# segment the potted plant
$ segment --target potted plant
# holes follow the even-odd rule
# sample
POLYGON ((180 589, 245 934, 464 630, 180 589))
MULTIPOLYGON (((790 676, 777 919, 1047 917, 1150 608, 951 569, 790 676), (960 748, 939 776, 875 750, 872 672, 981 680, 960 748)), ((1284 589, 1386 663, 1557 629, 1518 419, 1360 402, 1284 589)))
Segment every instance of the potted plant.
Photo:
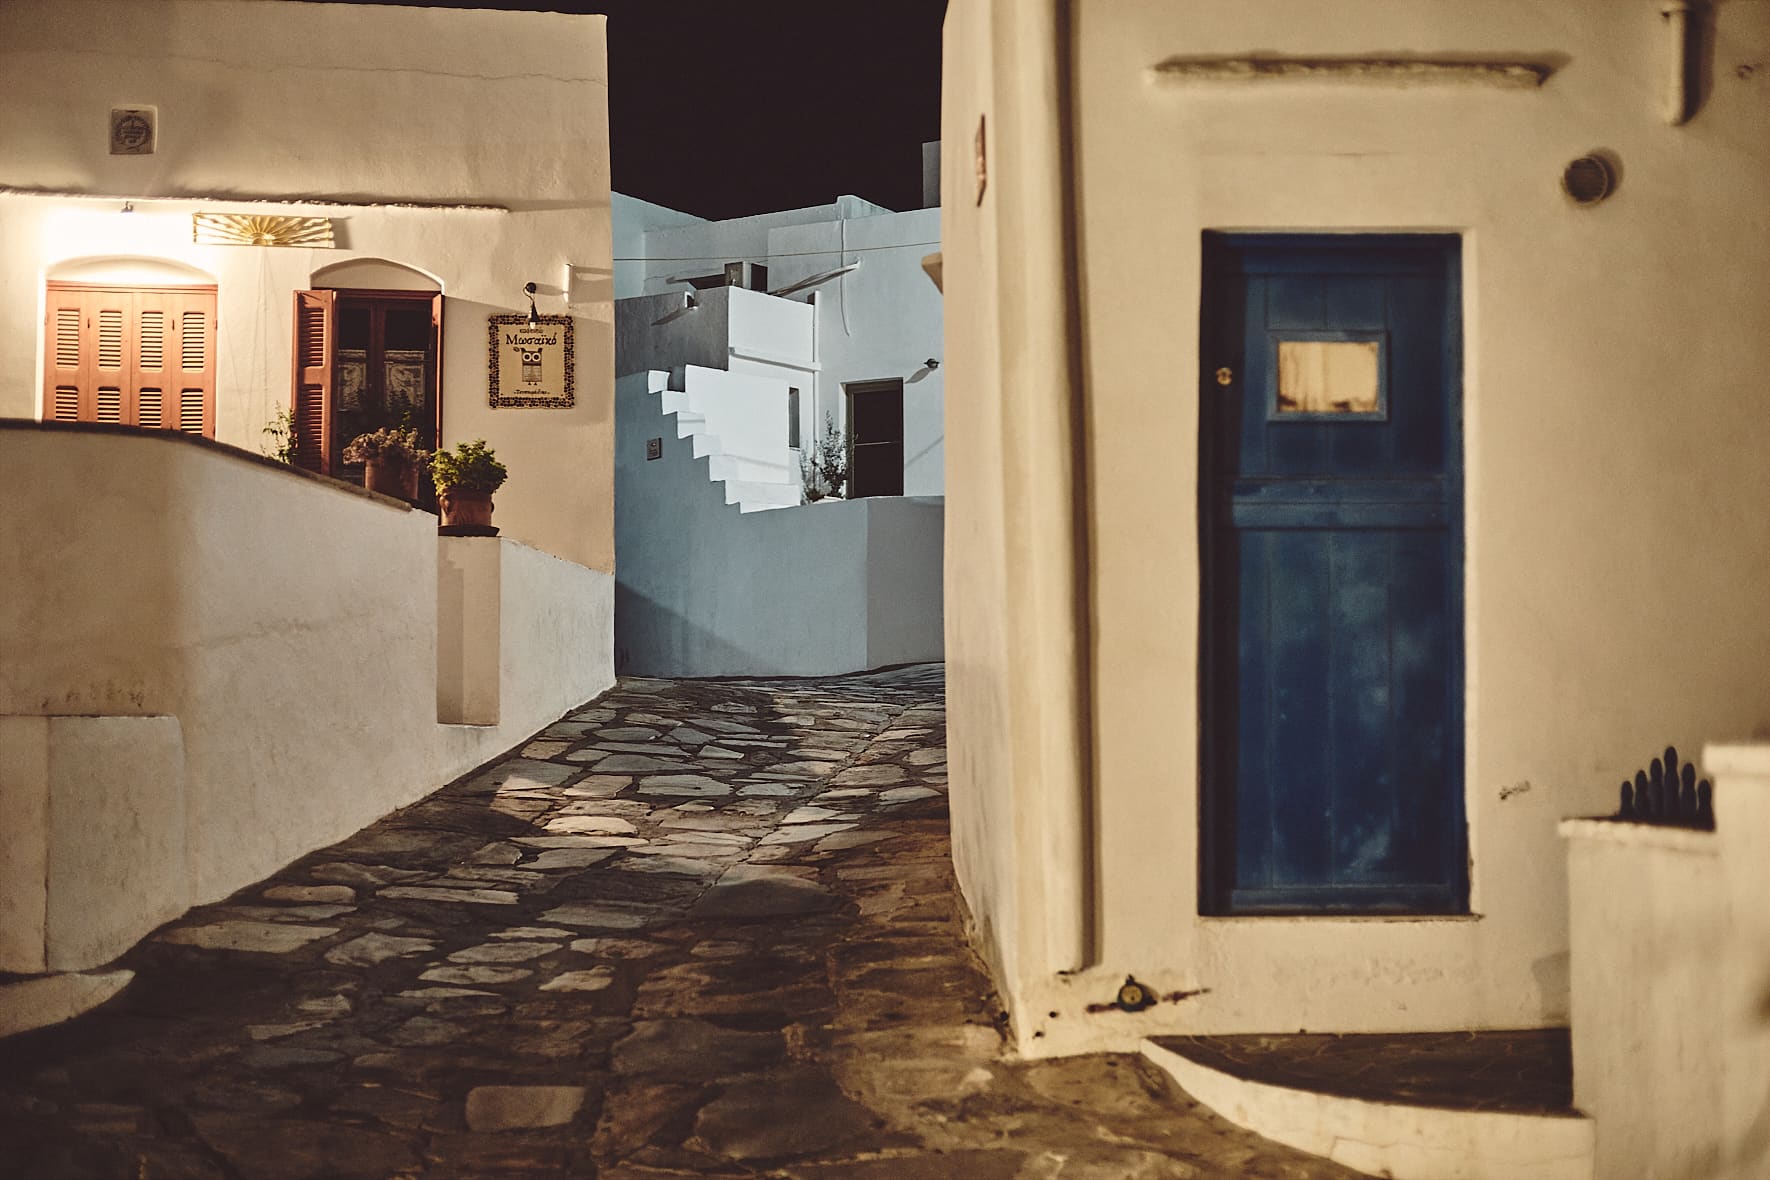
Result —
POLYGON ((497 530, 489 524, 493 509, 492 494, 507 480, 508 472, 483 439, 458 444, 453 452, 439 450, 431 460, 430 467, 442 514, 443 527, 458 535, 496 535, 497 530))
POLYGON ((846 444, 831 415, 826 414, 822 432, 814 441, 810 451, 801 457, 801 472, 806 502, 841 499, 848 475, 846 444))
POLYGON ((415 430, 407 428, 385 428, 355 437, 342 451, 345 462, 364 464, 364 486, 373 491, 411 502, 417 499, 419 469, 429 462, 430 454, 420 448, 415 430))

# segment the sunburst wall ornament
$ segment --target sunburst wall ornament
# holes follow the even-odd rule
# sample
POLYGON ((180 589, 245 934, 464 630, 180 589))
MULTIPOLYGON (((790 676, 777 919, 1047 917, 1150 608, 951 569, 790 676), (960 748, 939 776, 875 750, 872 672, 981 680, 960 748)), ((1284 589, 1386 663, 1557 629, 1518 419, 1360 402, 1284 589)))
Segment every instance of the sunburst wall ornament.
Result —
POLYGON ((193 213, 193 242, 203 245, 300 246, 331 249, 335 243, 331 218, 311 216, 193 213))

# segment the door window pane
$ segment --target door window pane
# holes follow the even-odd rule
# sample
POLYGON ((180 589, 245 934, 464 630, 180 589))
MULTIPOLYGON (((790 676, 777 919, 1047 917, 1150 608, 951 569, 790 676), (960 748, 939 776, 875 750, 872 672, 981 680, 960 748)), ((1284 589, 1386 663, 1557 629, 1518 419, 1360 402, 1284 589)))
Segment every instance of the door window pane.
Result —
POLYGON ((1375 341, 1279 340, 1277 410, 1281 413, 1336 414, 1375 414, 1381 409, 1379 377, 1379 344, 1375 341))

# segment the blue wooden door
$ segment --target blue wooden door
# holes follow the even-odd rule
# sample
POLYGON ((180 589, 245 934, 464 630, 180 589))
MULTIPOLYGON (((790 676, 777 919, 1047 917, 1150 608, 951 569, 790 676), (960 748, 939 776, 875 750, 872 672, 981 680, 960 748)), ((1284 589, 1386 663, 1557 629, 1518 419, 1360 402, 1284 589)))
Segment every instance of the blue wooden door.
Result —
POLYGON ((1203 910, 1216 913, 1463 912, 1468 906, 1462 775, 1462 540, 1459 239, 1442 235, 1207 235, 1201 386, 1204 642, 1203 910))

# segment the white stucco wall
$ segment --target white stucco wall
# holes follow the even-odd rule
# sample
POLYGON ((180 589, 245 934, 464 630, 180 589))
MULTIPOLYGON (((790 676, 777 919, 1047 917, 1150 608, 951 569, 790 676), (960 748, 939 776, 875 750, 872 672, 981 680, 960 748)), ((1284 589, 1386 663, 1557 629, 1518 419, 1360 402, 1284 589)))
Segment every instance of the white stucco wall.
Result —
MULTIPOLYGON (((1085 511, 1086 538, 1066 551, 1086 568, 1088 772, 1034 784, 1003 776, 1031 740, 968 739, 1027 683, 988 635, 949 638, 953 691, 955 841, 965 888, 1015 1006, 1020 1045, 1040 1053, 1119 1044, 1146 1032, 1530 1026, 1566 1021, 1568 938, 1555 821, 1609 808, 1615 783, 1657 747, 1770 723, 1770 619, 1760 607, 1770 535, 1769 422, 1760 410, 1770 317, 1755 259, 1770 254, 1761 196, 1770 178, 1765 71, 1741 68, 1770 54, 1770 5, 1754 0, 1718 5, 1711 92, 1693 122, 1671 129, 1659 116, 1667 44, 1657 5, 1587 1, 1543 8, 1502 3, 1078 3, 1065 27, 973 0, 948 10, 943 163, 948 329, 956 382, 1022 416, 1030 399, 1007 366, 1028 341, 1016 332, 1047 283, 1076 293, 1080 316, 1067 333, 1080 354, 1060 456, 1079 445, 1084 475, 1057 481, 1085 511), (1467 790, 1474 918, 1444 920, 1199 918, 1197 897, 1198 421, 1200 234, 1206 230, 1454 231, 1463 234, 1467 790), (1174 85, 1152 80, 1151 66, 1173 55, 1356 56, 1398 49, 1464 60, 1537 52, 1560 67, 1542 89, 1289 82, 1174 85), (1042 862, 1066 825, 1035 818, 1080 796, 1092 821, 1086 849, 1069 858, 1094 925, 1087 970, 1061 976, 1014 956, 1055 920, 1026 903, 1023 865, 1042 862), (1027 234, 1004 223, 1037 205, 1025 190, 1061 175, 1060 142, 1074 143, 1075 199, 1051 259, 1027 263, 1027 234), (1600 145, 1621 158, 1622 186, 1604 205, 1578 210, 1558 190, 1563 165, 1600 145), (1131 971, 1158 991, 1209 990, 1135 1016, 1085 1013, 1131 971), (1047 119, 1025 84, 1073 60, 1073 104, 1047 119), (1009 856, 979 846, 984 818, 1013 806, 1030 815, 1009 856), (977 210, 972 147, 979 115, 989 118, 989 186, 977 210), (1041 27, 1066 28, 1074 44, 1036 36, 1041 27)), ((1021 512, 1012 429, 1004 471, 966 462, 965 490, 949 486, 950 531, 986 553, 1048 527, 1021 512)), ((953 579, 950 618, 984 611, 990 582, 953 579)), ((1066 626, 1062 595, 1031 608, 1048 626, 1066 626)))
MULTIPOLYGON (((727 261, 769 262, 771 232, 782 227, 862 217, 889 212, 883 207, 847 194, 828 204, 717 221, 696 218, 686 222, 673 222, 656 211, 659 207, 644 203, 633 211, 647 226, 644 249, 645 265, 642 292, 648 294, 680 289, 687 277, 719 273, 727 261)), ((778 286, 770 269, 770 288, 778 286)), ((624 289, 619 297, 628 297, 624 289)))
POLYGON ((1718 829, 1730 926, 1722 975, 1714 1006, 1722 1043, 1720 1133, 1724 1159, 1740 1180, 1763 1171, 1770 1162, 1770 1138, 1764 1134, 1766 1098, 1770 1093, 1770 1013, 1765 1004, 1770 992, 1770 847, 1770 742, 1759 741, 1707 745, 1702 754, 1702 768, 1714 779, 1718 829))
POLYGON ((1569 888, 1574 1106, 1597 1122, 1595 1176, 1694 1177, 1717 1174, 1721 1155, 1722 1023, 1714 997, 1727 952, 1729 911, 1716 833, 1581 820, 1564 822, 1569 888))
POLYGON ((650 374, 619 378, 616 523, 618 549, 616 663, 621 672, 662 675, 818 675, 941 658, 941 508, 938 500, 896 498, 833 502, 747 513, 728 503, 706 457, 695 457, 690 439, 678 437, 650 374), (662 436, 662 458, 646 460, 645 441, 662 436))
POLYGON ((234 0, 16 0, 0 12, 0 263, 0 417, 38 417, 42 403, 44 281, 76 267, 81 281, 141 281, 142 261, 177 263, 218 288, 216 439, 258 451, 263 427, 291 398, 292 292, 314 285, 315 273, 351 259, 383 260, 430 275, 444 292, 443 444, 485 437, 513 473, 498 499, 498 524, 508 535, 594 568, 611 569, 612 309, 603 17, 234 0), (486 315, 527 310, 522 285, 537 282, 542 311, 575 316, 577 404, 570 410, 489 409, 486 315), (338 243, 334 249, 195 246, 189 216, 197 212, 330 216, 338 243), (156 106, 161 134, 153 156, 109 156, 108 111, 114 106, 156 106))
MULTIPOLYGON (((0 467, 18 484, 13 510, 0 515, 0 566, 9 576, 0 604, 0 714, 27 722, 73 714, 106 719, 171 718, 183 736, 180 798, 150 801, 144 817, 184 816, 179 888, 143 866, 108 884, 134 895, 135 937, 186 905, 216 900, 316 847, 342 838, 514 744, 612 684, 612 578, 508 540, 481 542, 498 548, 500 595, 480 621, 499 628, 498 724, 483 726, 441 725, 438 720, 438 544, 433 518, 386 499, 181 436, 116 429, 0 427, 0 467)), ((15 812, 7 790, 9 843, 30 844, 30 809, 15 812)), ((74 733, 61 757, 94 747, 74 733)), ((94 922, 108 918, 94 897, 94 922)))
POLYGON ((1770 919, 1770 744, 1709 745, 1703 753, 1703 771, 1714 779, 1714 832, 1575 819, 1560 824, 1568 859, 1572 964, 1574 1103, 1596 1122, 1595 1175, 1732 1180, 1761 1176, 1770 1164, 1770 1139, 1763 1134, 1765 1102, 1770 1093, 1770 919))
POLYGON ((705 219, 624 194, 611 192, 614 297, 618 300, 636 297, 646 292, 646 235, 654 229, 705 223, 705 219))
POLYGON ((594 17, 249 0, 10 0, 0 10, 0 106, 11 114, 0 128, 0 151, 8 185, 119 196, 321 197, 353 203, 386 201, 503 205, 517 198, 575 206, 607 183, 606 149, 559 154, 537 148, 605 145, 603 19, 594 17), (113 106, 158 108, 159 149, 151 156, 108 155, 108 112, 113 106))
POLYGON ((816 351, 814 308, 807 304, 741 288, 726 288, 730 301, 729 346, 734 356, 768 361, 805 363, 814 359, 816 351))

